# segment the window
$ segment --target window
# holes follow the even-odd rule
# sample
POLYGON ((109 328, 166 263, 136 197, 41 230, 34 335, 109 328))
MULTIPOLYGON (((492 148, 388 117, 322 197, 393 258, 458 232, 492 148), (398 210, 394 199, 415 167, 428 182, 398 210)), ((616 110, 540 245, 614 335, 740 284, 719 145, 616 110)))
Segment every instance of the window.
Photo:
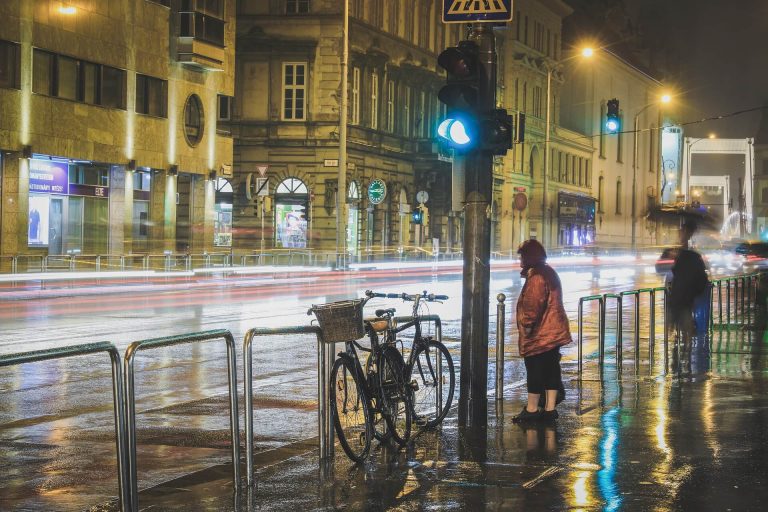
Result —
POLYGON ((533 89, 533 115, 536 117, 542 118, 542 88, 536 85, 533 89))
POLYGON ((763 188, 762 191, 762 203, 768 203, 768 188, 763 188))
POLYGON ((387 131, 394 132, 395 126, 394 96, 395 94, 395 85, 393 81, 389 80, 387 84, 388 88, 387 93, 387 131))
POLYGON ((190 146, 196 146, 202 139, 204 128, 204 112, 201 100, 196 94, 191 94, 187 99, 184 108, 184 132, 186 140, 190 146))
POLYGON ((411 136, 411 87, 405 87, 404 96, 404 111, 403 128, 402 133, 407 137, 411 136))
POLYGON ((387 3, 389 11, 387 15, 388 19, 388 31, 393 35, 398 35, 399 17, 399 6, 400 0, 389 0, 387 3))
POLYGON ((305 98, 306 84, 305 80, 306 70, 306 64, 302 63, 285 63, 283 66, 283 120, 305 120, 305 98))
POLYGON ((418 135, 421 139, 426 137, 427 118, 426 113, 427 104, 426 103, 426 93, 421 90, 420 95, 419 110, 417 114, 416 124, 418 132, 418 135))
POLYGON ((618 215, 622 213, 621 203, 622 199, 622 183, 620 179, 617 181, 616 188, 616 208, 615 213, 618 215))
POLYGON ((309 0, 286 0, 286 14, 304 14, 309 13, 309 0))
POLYGON ((53 65, 55 57, 52 53, 41 50, 35 49, 33 53, 33 92, 46 95, 53 95, 54 76, 53 65))
POLYGON ((35 49, 33 55, 33 92, 61 98, 114 108, 125 109, 126 105, 125 89, 126 85, 126 72, 123 70, 55 54, 44 50, 35 49))
POLYGON ((522 99, 521 106, 520 110, 523 112, 527 112, 527 82, 524 82, 523 86, 522 99))
POLYGON ((764 159, 763 162, 763 173, 764 175, 768 175, 768 159, 764 159))
POLYGON ((578 160, 578 183, 579 187, 584 185, 583 164, 583 158, 579 157, 578 160))
POLYGON ((360 68, 354 66, 353 70, 351 98, 351 123, 355 125, 360 124, 360 68))
POLYGON ((232 110, 233 102, 233 97, 219 94, 217 98, 218 98, 218 105, 217 120, 222 121, 227 121, 231 119, 232 110))
POLYGON ((0 41, 0 88, 14 88, 18 89, 20 86, 20 63, 19 58, 20 52, 19 45, 15 43, 4 41, 0 41))
POLYGON ((74 184, 90 185, 94 186, 105 187, 109 187, 109 172, 108 168, 94 165, 71 165, 69 169, 69 183, 74 184))
POLYGON ((590 167, 590 162, 589 160, 585 160, 585 166, 584 164, 585 174, 585 185, 589 187, 591 186, 591 180, 590 167))
POLYGON ((600 175, 598 182, 598 196, 597 200, 598 206, 598 213, 604 213, 604 177, 600 175))
POLYGON ((523 40, 524 44, 528 45, 528 33, 529 23, 528 16, 525 16, 524 23, 524 38, 523 40))
POLYGON ((136 74, 136 112, 157 117, 167 117, 167 82, 162 80, 145 75, 136 74))
POLYGON ((375 130, 378 129, 378 107, 379 85, 379 77, 377 73, 373 73, 371 81, 371 128, 375 130))

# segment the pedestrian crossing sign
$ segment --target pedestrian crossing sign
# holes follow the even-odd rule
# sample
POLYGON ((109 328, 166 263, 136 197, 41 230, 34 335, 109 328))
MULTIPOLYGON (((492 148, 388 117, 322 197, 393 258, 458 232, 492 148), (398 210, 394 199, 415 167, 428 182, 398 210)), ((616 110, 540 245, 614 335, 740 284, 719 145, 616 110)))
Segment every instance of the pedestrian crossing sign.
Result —
POLYGON ((443 23, 488 22, 506 22, 512 20, 512 0, 443 0, 443 23))

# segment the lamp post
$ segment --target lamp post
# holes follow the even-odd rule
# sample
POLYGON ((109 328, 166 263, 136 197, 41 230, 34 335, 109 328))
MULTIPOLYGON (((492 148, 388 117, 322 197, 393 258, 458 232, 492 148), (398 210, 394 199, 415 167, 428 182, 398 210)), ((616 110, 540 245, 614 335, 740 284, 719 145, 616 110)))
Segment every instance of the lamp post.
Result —
POLYGON ((636 196, 637 182, 638 141, 639 135, 639 118, 642 113, 649 108, 660 103, 669 103, 671 100, 671 96, 667 94, 663 94, 659 100, 650 103, 646 105, 637 112, 634 117, 633 130, 633 148, 632 179, 631 217, 631 244, 632 252, 635 252, 637 247, 636 236, 637 212, 637 200, 636 196))
POLYGON ((587 47, 582 49, 580 53, 563 60, 553 66, 547 66, 546 105, 545 135, 544 139, 543 180, 542 209, 542 244, 546 246, 549 240, 549 227, 547 211, 548 209, 548 185, 550 170, 549 146, 551 127, 551 113, 552 93, 551 88, 552 74, 556 67, 577 57, 590 58, 594 55, 594 49, 587 47))

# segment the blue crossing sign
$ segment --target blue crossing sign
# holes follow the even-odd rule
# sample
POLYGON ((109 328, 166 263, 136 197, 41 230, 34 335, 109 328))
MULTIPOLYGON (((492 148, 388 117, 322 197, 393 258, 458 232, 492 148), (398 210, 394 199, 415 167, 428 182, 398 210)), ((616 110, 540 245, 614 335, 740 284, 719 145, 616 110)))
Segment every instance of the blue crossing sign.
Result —
POLYGON ((512 0, 443 0, 443 23, 490 22, 506 22, 512 20, 512 0))

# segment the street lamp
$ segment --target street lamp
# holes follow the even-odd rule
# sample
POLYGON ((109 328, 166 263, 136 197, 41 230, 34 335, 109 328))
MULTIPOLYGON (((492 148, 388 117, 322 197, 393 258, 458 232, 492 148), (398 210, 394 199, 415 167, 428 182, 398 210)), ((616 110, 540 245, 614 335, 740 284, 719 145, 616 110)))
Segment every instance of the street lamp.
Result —
POLYGON ((577 54, 558 62, 553 66, 547 66, 547 73, 546 102, 546 120, 545 127, 543 172, 542 217, 542 243, 547 246, 549 235, 549 227, 547 211, 548 209, 548 200, 547 195, 550 170, 549 146, 551 127, 551 105, 552 101, 551 92, 551 86, 552 74, 556 67, 576 58, 580 57, 586 59, 591 58, 594 54, 594 49, 590 47, 585 47, 577 54))
POLYGON ((670 103, 672 98, 669 94, 663 94, 659 99, 646 105, 637 112, 634 117, 633 130, 633 148, 632 181, 631 222, 631 248, 634 253, 636 250, 636 234, 637 212, 637 200, 636 196, 637 180, 638 141, 639 131, 639 117, 643 112, 654 105, 670 103))

